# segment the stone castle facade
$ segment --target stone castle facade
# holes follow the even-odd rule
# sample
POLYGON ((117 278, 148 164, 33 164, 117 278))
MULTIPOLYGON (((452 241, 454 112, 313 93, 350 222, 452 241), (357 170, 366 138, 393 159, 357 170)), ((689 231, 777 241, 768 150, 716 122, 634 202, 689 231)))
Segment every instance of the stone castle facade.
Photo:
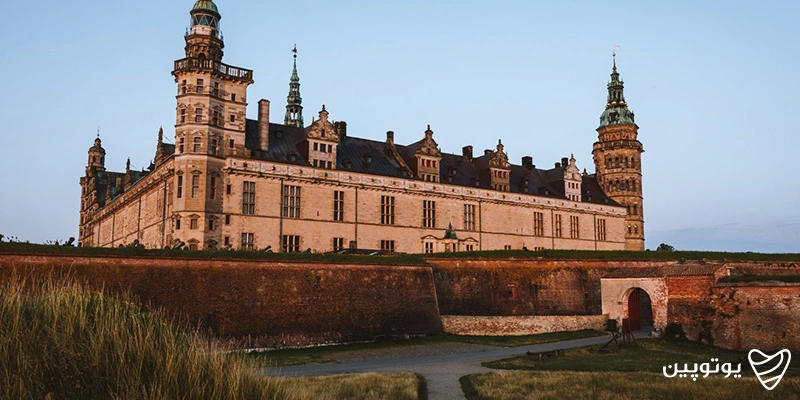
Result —
POLYGON ((258 120, 246 120, 247 88, 253 81, 253 71, 223 63, 223 40, 219 29, 220 13, 212 0, 198 0, 191 11, 192 24, 185 37, 185 57, 176 61, 172 73, 178 86, 174 145, 164 143, 163 130, 159 130, 154 161, 146 171, 133 171, 128 160, 125 173, 105 170, 105 151, 98 136, 90 150, 82 185, 79 242, 82 246, 114 247, 139 244, 149 248, 171 247, 181 242, 191 249, 237 248, 327 252, 353 248, 409 253, 518 249, 644 250, 641 160, 642 146, 638 139, 638 128, 624 98, 622 83, 614 63, 608 98, 593 152, 596 174, 581 172, 574 157, 564 158, 551 169, 536 168, 531 157, 523 157, 519 166, 510 163, 500 140, 495 148, 475 155, 472 146, 465 146, 461 154, 442 153, 429 125, 419 141, 406 145, 395 143, 394 132, 387 132, 385 140, 377 141, 349 135, 345 121, 333 121, 324 106, 310 125, 305 125, 296 56, 283 124, 270 123, 270 101, 258 100, 258 120))

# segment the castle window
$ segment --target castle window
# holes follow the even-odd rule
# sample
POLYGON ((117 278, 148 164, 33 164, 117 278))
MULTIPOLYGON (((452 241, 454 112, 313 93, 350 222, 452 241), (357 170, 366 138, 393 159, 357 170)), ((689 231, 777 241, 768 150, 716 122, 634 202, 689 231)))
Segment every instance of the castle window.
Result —
POLYGON ((422 223, 423 227, 428 228, 435 228, 436 224, 436 216, 435 212, 436 202, 431 200, 423 200, 423 210, 422 223))
POLYGON ((510 245, 504 245, 504 250, 511 250, 512 248, 512 246, 510 245))
POLYGON ((570 237, 573 239, 578 239, 580 235, 579 226, 579 217, 577 216, 570 216, 570 237))
POLYGON ((624 159, 624 164, 627 169, 629 166, 629 159, 630 158, 626 157, 624 159))
POLYGON ((229 195, 231 194, 232 190, 232 188, 230 184, 226 185, 226 194, 229 195))
POLYGON ((255 200, 255 182, 250 182, 247 181, 243 182, 242 203, 242 214, 250 215, 254 214, 255 200))
POLYGON ((231 214, 230 216, 229 214, 225 216, 225 225, 230 225, 231 219, 231 214))
POLYGON ((177 191, 176 189, 177 194, 177 198, 182 198, 183 181, 183 177, 179 175, 177 178, 177 191))
POLYGON ((196 174, 192 176, 191 198, 196 198, 198 197, 199 189, 199 182, 200 176, 196 174))
POLYGON ((636 161, 634 157, 631 157, 631 168, 636 168, 636 161))
POLYGON ((333 251, 340 251, 344 249, 344 238, 333 238, 333 251))
POLYGON ((465 251, 471 252, 469 251, 474 251, 474 245, 470 244, 466 244, 465 247, 465 251))
POLYGON ((234 139, 230 139, 229 142, 229 148, 234 148, 234 139))
POLYGON ((635 180, 631 180, 631 191, 637 191, 637 184, 635 180))
POLYGON ((597 220, 596 233, 596 240, 601 241, 606 241, 606 220, 604 219, 599 219, 597 220))
POLYGON ((187 80, 183 80, 181 86, 181 92, 184 94, 188 93, 187 92, 187 80))
POLYGON ((254 246, 254 234, 252 233, 242 233, 241 236, 241 249, 246 250, 253 250, 254 246))
POLYGON ((200 152, 201 148, 201 138, 199 137, 194 137, 193 142, 193 152, 198 153, 200 152))
POLYGON ((214 86, 212 90, 212 94, 215 96, 219 96, 219 84, 218 82, 214 82, 214 86))
POLYGON ((615 168, 620 168, 621 164, 619 157, 615 157, 615 168))
POLYGON ((185 123, 186 117, 186 109, 184 108, 183 107, 180 111, 180 123, 185 123))
POLYGON ((215 229, 215 222, 213 219, 209 219, 207 225, 209 231, 214 231, 215 229))
POLYGON ((283 217, 290 218, 300 218, 301 187, 297 186, 292 186, 288 185, 283 187, 283 217))
POLYGON ((544 222, 543 213, 539 212, 534 212, 534 218, 533 235, 536 236, 544 236, 544 222))
POLYGON ((195 111, 195 121, 196 123, 200 123, 202 120, 202 108, 196 108, 195 111))
POLYGON ((465 204, 464 209, 464 230, 469 231, 476 231, 476 226, 475 222, 476 218, 476 208, 474 204, 465 204))
POLYGON ((212 125, 217 126, 221 125, 219 124, 220 120, 218 111, 213 111, 212 114, 212 125))
POLYGON ((628 224, 627 231, 628 229, 628 234, 632 234, 632 227, 629 225, 628 224))
POLYGON ((230 117, 230 121, 231 123, 235 122, 235 115, 231 114, 230 117))
POLYGON ((227 249, 228 246, 230 246, 230 238, 229 236, 225 236, 224 239, 224 245, 227 249))
POLYGON ((434 251, 434 243, 432 242, 424 242, 424 253, 433 253, 434 251))
POLYGON ((231 101, 236 101, 236 94, 231 94, 231 101))
POLYGON ((395 215, 395 196, 381 196, 381 224, 386 225, 394 225, 395 215))
POLYGON ((344 191, 334 191, 333 215, 333 221, 344 221, 343 215, 344 211, 344 191))
POLYGON ((203 93, 203 86, 204 82, 203 79, 197 79, 196 92, 197 93, 203 93))
POLYGON ((218 140, 216 139, 212 139, 211 142, 210 151, 211 155, 217 155, 218 140))
POLYGON ((185 140, 184 138, 180 138, 179 141, 179 153, 184 153, 185 144, 185 140))
POLYGON ((635 225, 634 228, 634 234, 637 234, 637 236, 639 232, 638 225, 635 225))
POLYGON ((175 220, 175 228, 176 230, 180 230, 181 228, 181 221, 180 217, 177 217, 175 220))
POLYGON ((380 246, 382 251, 390 252, 394 252, 395 250, 395 241, 393 240, 381 240, 380 246))
POLYGON ((282 235, 282 252, 287 253, 296 252, 300 252, 300 236, 294 235, 282 235))
POLYGON ((516 299, 517 297, 517 286, 514 284, 511 284, 507 285, 507 295, 509 299, 516 299))
POLYGON ((633 215, 638 215, 639 211, 638 213, 638 205, 633 205, 633 215))
POLYGON ((216 188, 216 177, 212 177, 214 176, 210 177, 209 197, 210 199, 214 199, 216 195, 215 196, 216 188))
POLYGON ((561 238, 563 234, 562 233, 562 215, 558 214, 557 214, 553 217, 555 217, 554 225, 555 231, 554 236, 558 238, 561 238))
POLYGON ((314 142, 313 145, 313 149, 314 151, 318 151, 318 143, 314 142))
POLYGON ((194 217, 190 219, 190 229, 192 229, 193 230, 198 228, 198 218, 194 217))

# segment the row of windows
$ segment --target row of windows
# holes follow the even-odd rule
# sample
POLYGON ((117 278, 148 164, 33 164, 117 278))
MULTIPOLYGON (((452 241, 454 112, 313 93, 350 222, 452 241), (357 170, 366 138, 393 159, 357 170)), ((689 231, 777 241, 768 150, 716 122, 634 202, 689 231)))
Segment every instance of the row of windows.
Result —
MULTIPOLYGON (((202 141, 201 137, 193 137, 192 149, 194 153, 202 153, 202 141)), ((212 138, 209 145, 209 150, 208 154, 214 155, 218 155, 219 143, 218 139, 212 138)), ((178 153, 185 153, 185 138, 182 137, 178 139, 178 153)), ((229 148, 234 148, 235 142, 232 138, 229 141, 229 148)))
MULTIPOLYGON (((217 111, 211 111, 210 117, 209 121, 211 125, 222 127, 225 121, 224 116, 221 112, 217 111)), ((195 108, 194 119, 194 123, 202 123, 204 115, 203 108, 195 108)), ((186 123, 187 119, 187 110, 184 108, 180 108, 180 124, 186 123)), ((233 123, 237 120, 234 114, 229 114, 229 121, 233 123)))
MULTIPOLYGON (((217 97, 222 97, 223 93, 220 89, 220 85, 219 82, 214 82, 211 87, 209 93, 217 97)), ((201 94, 205 93, 204 79, 197 79, 194 88, 194 93, 201 94)), ((189 93, 190 89, 187 80, 183 80, 181 84, 181 93, 185 94, 189 93)), ((231 101, 236 101, 236 94, 232 93, 230 96, 231 101)))
POLYGON ((333 152, 333 148, 331 144, 325 144, 313 142, 313 150, 315 151, 319 151, 323 153, 331 153, 333 152))
POLYGON ((637 163, 635 157, 614 157, 613 159, 610 157, 605 157, 605 168, 620 168, 624 166, 626 168, 636 168, 637 163))
POLYGON ((637 192, 637 182, 634 178, 629 180, 613 180, 609 182, 606 188, 607 192, 622 191, 630 191, 637 192))

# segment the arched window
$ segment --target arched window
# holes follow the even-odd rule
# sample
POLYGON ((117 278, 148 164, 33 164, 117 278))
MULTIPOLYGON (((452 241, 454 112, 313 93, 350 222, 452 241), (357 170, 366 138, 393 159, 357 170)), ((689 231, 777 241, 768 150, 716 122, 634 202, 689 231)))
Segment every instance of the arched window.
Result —
POLYGON ((615 160, 615 167, 618 168, 620 167, 621 163, 619 157, 616 157, 615 160))

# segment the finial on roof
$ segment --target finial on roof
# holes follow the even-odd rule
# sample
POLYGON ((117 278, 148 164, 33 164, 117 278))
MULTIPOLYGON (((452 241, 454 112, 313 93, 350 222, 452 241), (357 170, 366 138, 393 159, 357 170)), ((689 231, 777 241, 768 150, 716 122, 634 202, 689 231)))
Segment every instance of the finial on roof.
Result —
POLYGON ((98 124, 97 130, 97 134, 96 138, 98 138, 99 140, 100 136, 100 127, 98 124))
POLYGON ((296 44, 294 44, 293 51, 292 49, 294 59, 296 60, 298 52, 296 44))
POLYGON ((613 70, 616 71, 616 53, 620 48, 620 46, 616 45, 613 48, 612 52, 613 64, 613 70))

